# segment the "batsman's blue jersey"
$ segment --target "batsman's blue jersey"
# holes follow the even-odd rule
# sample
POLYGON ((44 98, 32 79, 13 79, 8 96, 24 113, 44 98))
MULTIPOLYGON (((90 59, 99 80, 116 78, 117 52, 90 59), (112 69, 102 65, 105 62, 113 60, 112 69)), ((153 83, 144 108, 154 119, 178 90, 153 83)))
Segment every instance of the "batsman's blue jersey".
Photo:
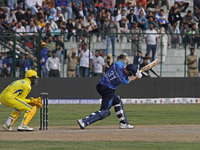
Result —
POLYGON ((117 89, 115 88, 121 84, 127 84, 129 83, 129 79, 126 75, 124 69, 124 64, 120 61, 119 61, 115 63, 106 73, 100 81, 100 85, 101 84, 108 87, 112 89, 117 89))

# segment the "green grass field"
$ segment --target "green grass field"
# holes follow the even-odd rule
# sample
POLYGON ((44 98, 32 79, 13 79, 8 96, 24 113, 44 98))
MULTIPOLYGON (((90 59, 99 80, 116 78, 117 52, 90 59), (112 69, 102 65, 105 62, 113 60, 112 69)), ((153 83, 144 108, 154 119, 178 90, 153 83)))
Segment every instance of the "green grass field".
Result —
MULTIPOLYGON (((200 143, 196 142, 173 142, 169 141, 163 142, 143 142, 139 141, 127 142, 100 141, 96 142, 77 142, 73 141, 67 142, 34 141, 30 142, 14 141, 0 141, 0 149, 24 149, 24 147, 29 147, 29 149, 66 149, 73 150, 77 149, 88 150, 96 150, 100 149, 107 150, 116 150, 120 149, 131 150, 169 150, 199 150, 200 143)), ((142 104, 136 105, 130 104, 124 106, 128 118, 130 123, 136 125, 160 125, 173 124, 177 125, 188 124, 195 124, 200 125, 200 113, 199 104, 172 104, 152 105, 148 104, 140 105, 142 104)), ((77 105, 73 104, 69 105, 63 105, 49 105, 49 129, 53 126, 73 126, 78 127, 76 121, 78 118, 82 118, 97 110, 100 105, 77 105)), ((112 107, 111 109, 111 116, 110 116, 104 120, 98 122, 92 125, 94 126, 103 125, 118 125, 118 120, 112 107)), ((11 111, 11 109, 0 105, 0 125, 3 125, 11 111)), ((39 126, 39 110, 28 126, 39 126)), ((22 116, 13 124, 17 127, 21 120, 22 116)))

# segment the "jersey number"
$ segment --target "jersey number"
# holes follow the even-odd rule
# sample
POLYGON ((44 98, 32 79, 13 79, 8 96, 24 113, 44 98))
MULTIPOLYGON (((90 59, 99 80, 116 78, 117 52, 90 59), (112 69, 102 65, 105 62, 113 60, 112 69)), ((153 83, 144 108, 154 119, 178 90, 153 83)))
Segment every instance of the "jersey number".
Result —
POLYGON ((114 71, 110 71, 112 72, 108 73, 108 77, 110 78, 110 81, 116 78, 115 74, 114 76, 114 71))

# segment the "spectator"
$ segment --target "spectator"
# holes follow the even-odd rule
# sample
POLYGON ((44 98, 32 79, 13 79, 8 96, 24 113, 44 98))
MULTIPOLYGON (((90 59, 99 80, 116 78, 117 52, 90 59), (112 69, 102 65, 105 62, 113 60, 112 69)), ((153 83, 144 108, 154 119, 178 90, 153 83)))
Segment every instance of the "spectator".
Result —
POLYGON ((179 43, 179 48, 181 48, 182 44, 182 38, 181 40, 180 30, 177 26, 177 24, 175 21, 174 25, 169 28, 170 29, 169 33, 171 34, 168 36, 169 40, 168 39, 169 45, 168 43, 169 46, 167 47, 171 48, 171 44, 176 43, 174 44, 179 43))
POLYGON ((148 18, 153 17, 153 20, 155 20, 155 16, 152 11, 148 11, 148 16, 147 14, 146 19, 150 19, 148 18))
POLYGON ((200 39, 199 32, 196 26, 196 23, 194 23, 191 29, 188 34, 190 35, 190 46, 195 48, 195 43, 199 44, 200 43, 200 39))
POLYGON ((137 67, 139 65, 138 69, 139 67, 140 69, 140 65, 144 63, 143 62, 142 51, 138 51, 138 54, 134 57, 133 64, 135 64, 137 67))
POLYGON ((191 10, 188 10, 187 14, 183 17, 183 21, 182 22, 184 23, 188 23, 189 28, 191 28, 193 26, 194 22, 194 18, 193 18, 191 10))
POLYGON ((107 18, 106 14, 105 9, 102 9, 99 14, 98 14, 96 19, 99 31, 100 29, 101 31, 101 29, 104 22, 106 16, 107 18))
POLYGON ((65 20, 66 18, 69 19, 72 17, 72 10, 69 6, 69 1, 67 0, 54 0, 56 5, 56 9, 61 11, 65 16, 65 20), (66 13, 68 13, 68 17, 66 17, 66 13))
POLYGON ((58 19, 55 23, 57 24, 58 28, 61 32, 65 32, 66 30, 66 24, 64 20, 63 22, 63 16, 61 14, 59 17, 59 21, 58 19))
POLYGON ((96 50, 95 53, 95 57, 93 57, 93 63, 94 69, 93 67, 94 77, 100 77, 104 75, 105 73, 105 67, 104 63, 105 65, 104 60, 100 55, 100 54, 99 50, 96 50))
POLYGON ((39 18, 43 17, 46 21, 47 17, 47 14, 44 13, 42 8, 39 8, 38 11, 38 13, 35 13, 34 15, 34 19, 36 22, 40 19, 39 18))
POLYGON ((56 51, 56 56, 59 60, 60 64, 60 67, 63 61, 62 52, 63 50, 60 44, 56 44, 56 49, 53 51, 56 51))
POLYGON ((8 22, 10 27, 14 27, 16 25, 17 21, 17 19, 14 13, 14 10, 12 9, 11 8, 10 12, 6 17, 6 18, 8 22))
POLYGON ((43 75, 43 77, 48 77, 48 72, 45 66, 46 64, 46 63, 48 56, 48 49, 46 47, 46 43, 44 42, 41 43, 41 47, 40 62, 41 66, 43 75))
POLYGON ((157 32, 154 28, 154 25, 152 24, 150 24, 150 29, 149 29, 144 33, 146 33, 145 35, 145 39, 147 46, 147 53, 151 53, 150 52, 152 49, 152 57, 151 61, 154 61, 156 52, 157 42, 156 43, 157 37, 158 37, 157 32))
POLYGON ((21 22, 25 23, 24 16, 24 14, 22 12, 22 8, 20 7, 18 7, 18 10, 15 14, 16 18, 18 22, 23 21, 21 22))
POLYGON ((90 14, 93 13, 95 18, 96 18, 97 14, 97 10, 94 5, 94 1, 92 0, 83 0, 83 10, 84 14, 86 17, 87 19, 88 15, 88 12, 90 12, 90 14))
POLYGON ((158 50, 158 56, 161 56, 161 59, 159 59, 163 61, 160 63, 165 63, 167 52, 167 44, 168 46, 167 41, 168 43, 167 38, 168 40, 167 34, 165 34, 165 31, 163 27, 161 27, 159 31, 160 34, 161 32, 161 38, 160 36, 158 44, 158 48, 159 52, 158 50))
POLYGON ((131 2, 129 2, 128 4, 127 2, 127 7, 124 8, 126 12, 126 15, 130 14, 131 10, 134 10, 134 7, 133 7, 131 2))
POLYGON ((2 77, 11 77, 12 73, 12 67, 13 61, 12 54, 9 50, 7 53, 7 58, 6 56, 3 60, 3 67, 2 74, 1 72, 2 77))
POLYGON ((141 10, 142 10, 144 15, 146 16, 146 12, 145 12, 144 8, 143 8, 141 3, 138 3, 136 7, 134 7, 134 13, 136 16, 139 15, 141 10))
POLYGON ((6 30, 10 30, 9 27, 9 23, 6 18, 3 18, 2 20, 3 24, 2 22, 2 26, 6 32, 6 30))
POLYGON ((47 59, 46 64, 47 65, 45 65, 47 70, 49 73, 49 77, 60 77, 60 73, 61 69, 59 60, 56 56, 56 51, 52 51, 52 56, 47 59))
POLYGON ((45 26, 44 28, 43 26, 41 33, 42 31, 42 36, 44 40, 46 40, 50 37, 48 36, 53 36, 53 31, 52 30, 49 22, 47 22, 45 26))
POLYGON ((0 8, 0 20, 2 20, 6 18, 6 14, 4 12, 2 8, 0 8))
POLYGON ((24 27, 23 27, 21 22, 17 22, 19 23, 13 28, 14 31, 18 33, 17 36, 21 35, 22 36, 26 36, 26 32, 25 34, 26 31, 24 27))
MULTIPOLYGON (((89 15, 86 22, 84 24, 84 32, 87 33, 100 33, 100 32, 97 25, 95 21, 93 20, 92 19, 91 15, 89 15)), ((98 41, 99 34, 97 35, 97 39, 98 41)))
POLYGON ((136 4, 139 4, 139 2, 144 9, 145 11, 147 6, 146 0, 136 0, 136 4))
POLYGON ((134 22, 137 22, 137 18, 134 14, 134 9, 131 9, 129 14, 127 15, 128 23, 128 29, 131 30, 129 29, 133 28, 134 24, 134 22))
POLYGON ((57 12, 54 16, 53 14, 54 20, 55 21, 59 20, 59 17, 62 17, 64 23, 65 22, 66 22, 65 18, 59 9, 58 11, 57 9, 57 12))
POLYGON ((43 29, 46 25, 44 21, 44 18, 42 17, 40 17, 38 22, 37 23, 37 29, 38 31, 42 31, 43 29))
POLYGON ((134 22, 133 29, 132 27, 130 31, 131 37, 132 52, 133 56, 136 56, 137 52, 140 51, 141 51, 142 45, 141 46, 142 42, 141 44, 142 40, 142 29, 138 27, 138 23, 136 22, 134 22))
POLYGON ((198 77, 198 73, 197 66, 198 68, 197 63, 197 55, 193 54, 195 53, 195 49, 194 48, 190 48, 190 54, 186 56, 186 64, 188 67, 187 74, 188 72, 188 77, 198 77))
POLYGON ((53 16, 56 15, 57 11, 55 8, 55 4, 54 0, 43 0, 43 3, 44 11, 46 11, 51 15, 53 16))
POLYGON ((146 16, 144 14, 142 10, 141 10, 139 15, 136 16, 138 24, 138 27, 142 29, 144 29, 145 22, 147 21, 146 18, 146 16))
POLYGON ((25 54, 24 54, 22 58, 21 58, 19 62, 20 68, 20 75, 18 76, 22 77, 26 77, 25 76, 26 71, 30 70, 33 65, 33 60, 30 58, 28 53, 27 53, 25 54))
POLYGON ((113 64, 113 58, 111 54, 109 53, 107 56, 105 63, 105 72, 107 72, 113 64))
POLYGON ((103 42, 106 42, 106 35, 108 32, 109 21, 107 16, 106 15, 104 22, 102 26, 103 40, 103 42))
POLYGON ((111 33, 107 35, 107 39, 106 50, 106 55, 108 55, 109 51, 110 43, 112 43, 112 49, 114 49, 114 46, 115 42, 114 44, 115 34, 116 34, 118 30, 118 26, 116 22, 113 20, 113 16, 111 16, 110 19, 109 23, 107 27, 107 31, 109 31, 106 33, 111 33))
POLYGON ((81 77, 89 77, 89 70, 92 69, 92 63, 93 65, 92 61, 93 57, 91 52, 90 51, 87 46, 87 44, 85 44, 83 50, 79 53, 80 61, 80 73, 81 77))
POLYGON ((33 16, 35 13, 38 13, 38 11, 36 7, 37 2, 35 1, 37 0, 25 0, 25 9, 26 9, 30 8, 32 12, 33 16))
POLYGON ((15 11, 18 7, 18 5, 17 0, 8 0, 6 1, 7 3, 7 7, 9 7, 9 8, 14 10, 15 8, 15 11))
POLYGON ((74 12, 76 16, 76 19, 79 19, 80 16, 83 17, 83 5, 82 0, 73 0, 72 3, 72 9, 74 12))
POLYGON ((193 0, 193 3, 194 7, 193 5, 194 9, 194 13, 197 18, 198 22, 200 19, 200 0, 193 0))
POLYGON ((54 35, 59 35, 60 34, 60 30, 59 30, 57 25, 53 20, 53 16, 49 16, 47 22, 51 23, 50 24, 50 27, 53 32, 54 35))
POLYGON ((102 0, 102 8, 106 10, 106 11, 110 11, 111 14, 113 14, 114 10, 114 1, 112 0, 102 0))
POLYGON ((53 50, 55 50, 56 46, 56 44, 53 40, 53 36, 49 36, 47 41, 46 44, 46 48, 47 48, 49 52, 49 56, 51 56, 53 50))
MULTIPOLYGON (((126 11, 124 9, 121 10, 121 13, 118 12, 116 12, 117 10, 115 10, 114 14, 115 14, 115 20, 117 23, 119 21, 122 19, 122 17, 126 17, 126 11), (118 13, 116 14, 116 13, 118 13)), ((118 11, 119 11, 119 10, 118 11)))
MULTIPOLYGON (((142 72, 143 77, 151 77, 150 73, 148 72, 150 71, 159 78, 161 77, 152 69, 149 69, 149 70, 142 72)), ((143 62, 140 66, 140 69, 145 66, 149 64, 148 59, 149 58, 145 57, 143 58, 143 62)))
POLYGON ((154 13, 154 14, 158 13, 159 10, 158 7, 159 9, 158 4, 159 0, 148 0, 146 1, 147 5, 147 7, 148 13, 150 11, 154 13))
POLYGON ((77 33, 76 36, 76 38, 77 43, 80 39, 81 36, 82 38, 82 33, 84 26, 84 22, 83 17, 78 17, 80 18, 75 21, 75 25, 76 33, 77 33))
POLYGON ((189 5, 189 3, 188 2, 184 2, 184 0, 175 0, 175 3, 178 4, 178 8, 179 8, 181 12, 185 12, 187 8, 189 5), (183 9, 183 7, 184 7, 184 8, 183 9))
POLYGON ((161 7, 166 6, 167 10, 169 10, 169 0, 159 0, 158 4, 158 8, 163 8, 161 7))
POLYGON ((168 28, 168 22, 164 14, 164 10, 162 8, 159 13, 157 13, 155 18, 156 18, 159 24, 159 27, 164 27, 166 32, 167 32, 168 28))
POLYGON ((127 53, 123 53, 123 57, 122 61, 125 66, 128 66, 126 65, 130 64, 130 59, 128 57, 127 53))
POLYGON ((25 17, 23 18, 26 22, 26 24, 29 24, 31 20, 33 17, 32 12, 31 14, 31 9, 29 7, 24 14, 23 16, 25 17))
POLYGON ((177 4, 175 2, 174 6, 172 6, 169 12, 168 19, 169 23, 172 25, 176 22, 180 21, 180 28, 182 23, 181 19, 182 21, 181 13, 179 9, 177 4))
POLYGON ((37 28, 32 20, 30 23, 30 25, 26 26, 26 29, 27 35, 37 35, 37 28))
POLYGON ((144 30, 150 29, 150 24, 153 24, 154 26, 154 28, 159 29, 159 27, 153 19, 154 18, 150 16, 148 20, 146 21, 144 26, 144 30))
POLYGON ((130 61, 127 54, 126 53, 122 53, 124 54, 120 54, 117 58, 117 61, 121 61, 124 65, 124 66, 128 65, 130 61))
POLYGON ((76 32, 75 27, 72 22, 72 19, 68 19, 68 23, 66 24, 66 28, 68 31, 67 40, 70 41, 71 36, 75 34, 76 32))
MULTIPOLYGON (((79 59, 76 55, 75 49, 73 47, 69 53, 68 54, 67 72, 67 77, 76 77, 76 66, 77 66, 79 62, 78 58, 79 59)), ((80 49, 81 51, 81 48, 80 49)))
POLYGON ((78 46, 79 47, 81 47, 81 51, 83 49, 85 44, 87 45, 87 43, 85 37, 81 37, 81 41, 78 46))
POLYGON ((60 45, 61 49, 65 48, 64 47, 64 43, 62 38, 61 35, 58 35, 56 39, 56 45, 60 45))
MULTIPOLYGON (((130 33, 129 32, 127 24, 127 18, 124 16, 123 15, 122 20, 118 21, 117 25, 118 33, 130 33)), ((123 35, 122 34, 118 34, 117 41, 118 43, 119 41, 120 35, 122 38, 123 35)), ((127 42, 129 42, 129 38, 127 38, 127 42)), ((127 34, 125 35, 128 36, 127 34)))
POLYGON ((182 36, 182 40, 184 44, 185 45, 186 45, 191 42, 190 41, 188 34, 190 30, 187 23, 185 23, 183 27, 182 26, 180 32, 182 36))
POLYGON ((115 18, 116 21, 118 19, 116 17, 119 15, 121 15, 122 9, 123 11, 122 4, 119 5, 115 8, 114 9, 113 15, 115 18))

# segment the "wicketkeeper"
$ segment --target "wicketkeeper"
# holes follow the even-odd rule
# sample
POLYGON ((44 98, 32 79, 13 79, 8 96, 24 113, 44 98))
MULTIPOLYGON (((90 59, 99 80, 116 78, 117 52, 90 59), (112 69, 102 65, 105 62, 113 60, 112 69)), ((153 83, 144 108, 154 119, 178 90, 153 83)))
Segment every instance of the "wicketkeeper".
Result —
POLYGON ((98 92, 102 97, 102 101, 100 110, 93 113, 89 116, 83 119, 78 119, 77 121, 81 129, 85 129, 85 127, 99 120, 101 120, 109 116, 110 114, 109 108, 110 109, 112 105, 119 120, 119 128, 122 129, 132 129, 135 127, 131 125, 130 125, 127 119, 123 106, 123 104, 120 97, 114 94, 116 87, 120 85, 121 84, 127 84, 133 81, 137 78, 141 78, 142 76, 141 72, 137 71, 137 67, 135 65, 131 64, 130 64, 125 67, 124 68, 124 64, 120 61, 118 61, 109 69, 97 85, 96 88, 98 92))
POLYGON ((12 127, 11 127, 20 114, 21 112, 25 112, 24 116, 20 125, 19 125, 17 130, 20 131, 33 131, 33 128, 31 128, 27 126, 35 114, 37 109, 37 108, 41 108, 42 106, 41 98, 39 97, 35 99, 31 97, 30 99, 26 99, 26 97, 29 93, 31 90, 31 86, 33 86, 37 85, 39 77, 37 76, 37 72, 34 70, 28 70, 25 75, 25 78, 20 80, 16 80, 6 87, 0 95, 0 101, 2 105, 13 108, 13 109, 5 124, 1 127, 4 129, 10 131, 12 130, 12 127))

